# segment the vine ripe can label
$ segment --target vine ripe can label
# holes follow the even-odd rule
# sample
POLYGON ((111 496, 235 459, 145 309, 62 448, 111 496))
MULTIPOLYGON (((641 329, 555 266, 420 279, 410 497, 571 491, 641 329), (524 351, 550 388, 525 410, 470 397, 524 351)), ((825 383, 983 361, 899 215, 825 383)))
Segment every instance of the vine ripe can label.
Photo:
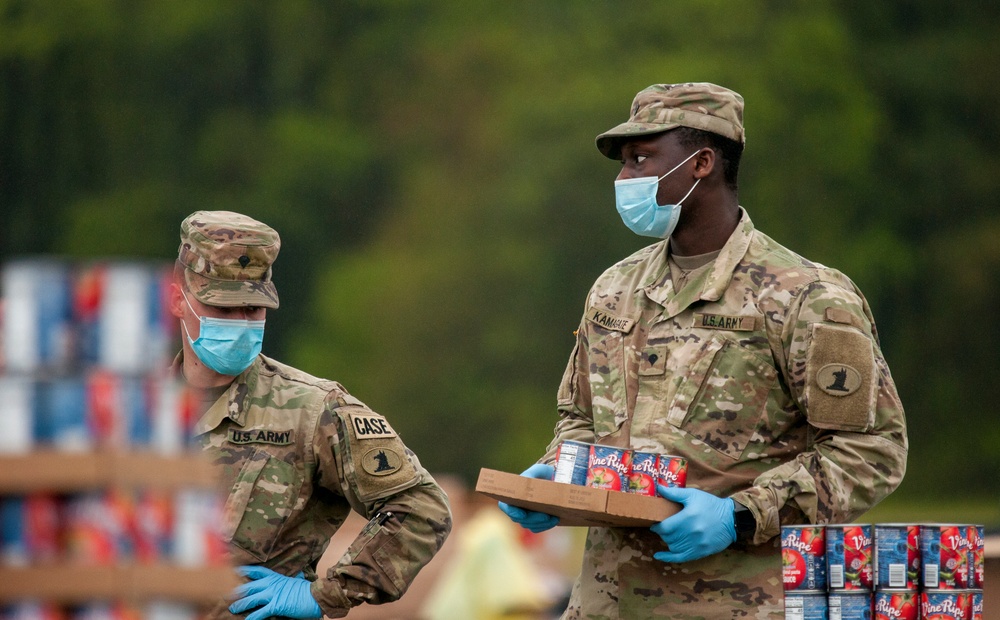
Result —
POLYGON ((627 492, 647 496, 657 496, 656 485, 659 473, 659 455, 654 453, 635 451, 632 456, 630 471, 628 477, 627 492))
POLYGON ((628 483, 628 475, 630 470, 632 451, 627 449, 598 445, 591 445, 590 447, 586 486, 594 488, 616 491, 625 491, 628 483))
POLYGON ((970 620, 983 620, 983 592, 980 590, 976 590, 971 593, 970 604, 971 609, 970 620))
POLYGON ((871 526, 866 524, 826 525, 826 552, 828 572, 828 584, 830 590, 871 590, 873 582, 871 526))
POLYGON ((920 546, 922 573, 921 587, 932 590, 947 589, 962 589, 968 587, 968 527, 963 525, 939 524, 921 524, 920 529, 920 546))
POLYGON ((686 486, 687 462, 684 458, 677 456, 665 454, 659 454, 658 467, 657 484, 667 487, 676 487, 683 488, 686 486))
POLYGON ((985 558, 984 539, 984 525, 971 525, 968 527, 969 551, 969 587, 973 589, 983 589, 983 584, 985 558))
POLYGON ((967 620, 970 616, 971 610, 969 606, 971 601, 971 592, 959 590, 941 590, 927 589, 920 592, 920 619, 925 620, 967 620))
POLYGON ((875 561, 875 577, 876 589, 894 589, 917 590, 919 583, 920 565, 919 528, 918 524, 875 524, 874 529, 875 561))
POLYGON ((558 446, 553 481, 583 486, 586 483, 591 444, 572 440, 562 441, 558 446))
POLYGON ((917 592, 913 590, 898 590, 889 589, 885 590, 877 590, 874 594, 874 620, 918 620, 919 601, 917 592))
POLYGON ((781 526, 781 535, 783 584, 785 591, 808 590, 823 590, 827 587, 825 529, 822 525, 781 526))
POLYGON ((829 620, 871 620, 873 609, 873 597, 871 591, 840 591, 828 593, 828 614, 829 620))
POLYGON ((820 590, 810 591, 786 592, 784 602, 786 620, 828 620, 828 603, 826 593, 820 590))

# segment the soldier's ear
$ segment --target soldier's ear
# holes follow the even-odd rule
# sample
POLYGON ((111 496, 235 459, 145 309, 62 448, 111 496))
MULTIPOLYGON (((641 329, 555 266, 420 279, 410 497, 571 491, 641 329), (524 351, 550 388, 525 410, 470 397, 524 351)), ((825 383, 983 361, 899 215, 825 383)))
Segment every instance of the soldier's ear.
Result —
POLYGON ((168 297, 168 304, 171 315, 179 319, 183 319, 185 303, 183 296, 183 292, 179 284, 173 281, 170 285, 168 297))

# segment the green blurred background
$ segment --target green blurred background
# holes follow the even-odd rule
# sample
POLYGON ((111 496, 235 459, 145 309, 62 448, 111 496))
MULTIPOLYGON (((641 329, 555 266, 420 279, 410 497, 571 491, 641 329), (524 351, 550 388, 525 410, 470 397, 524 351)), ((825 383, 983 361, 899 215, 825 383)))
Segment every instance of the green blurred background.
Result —
POLYGON ((791 249, 848 273, 868 296, 907 413, 911 446, 908 472, 900 489, 871 513, 872 520, 958 519, 1000 526, 1000 434, 994 390, 1000 332, 1000 213, 996 210, 1000 156, 1000 4, 989 2, 827 0, 660 2, 482 1, 0 0, 0 260, 42 253, 72 257, 175 257, 180 219, 196 209, 235 209, 275 226, 285 243, 275 270, 283 307, 269 314, 265 352, 319 376, 333 378, 389 418, 431 471, 459 474, 471 485, 482 466, 518 472, 541 455, 556 420, 555 394, 590 284, 603 269, 647 243, 624 228, 613 206, 613 180, 619 167, 596 152, 594 136, 626 118, 634 92, 656 82, 714 81, 746 97, 747 148, 741 173, 741 199, 757 226, 791 249))

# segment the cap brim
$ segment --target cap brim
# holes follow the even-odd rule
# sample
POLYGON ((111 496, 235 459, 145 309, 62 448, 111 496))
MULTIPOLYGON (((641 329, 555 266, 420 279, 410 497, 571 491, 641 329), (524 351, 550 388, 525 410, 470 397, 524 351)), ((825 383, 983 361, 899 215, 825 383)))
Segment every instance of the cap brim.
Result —
POLYGON ((649 123, 625 122, 597 136, 596 141, 597 148, 603 155, 611 159, 621 160, 621 142, 625 139, 664 132, 682 126, 677 123, 649 123))
POLYGON ((198 301, 206 305, 221 307, 237 307, 258 306, 273 309, 279 308, 279 301, 276 289, 272 281, 240 281, 211 279, 194 272, 189 269, 185 269, 185 280, 190 291, 198 301))

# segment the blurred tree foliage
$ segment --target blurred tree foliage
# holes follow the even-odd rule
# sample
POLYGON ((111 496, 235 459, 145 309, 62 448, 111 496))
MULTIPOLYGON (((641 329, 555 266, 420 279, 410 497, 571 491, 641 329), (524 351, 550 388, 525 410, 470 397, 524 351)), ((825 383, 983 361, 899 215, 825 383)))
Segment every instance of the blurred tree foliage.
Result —
POLYGON ((0 259, 28 253, 173 258, 180 219, 196 209, 232 209, 260 218, 278 229, 285 243, 275 270, 283 308, 268 315, 267 352, 315 374, 334 378, 389 418, 432 471, 457 471, 471 481, 481 466, 518 471, 541 454, 555 422, 555 395, 589 286, 602 270, 646 243, 622 227, 612 205, 616 166, 593 148, 594 135, 625 119, 634 92, 652 83, 703 80, 726 84, 746 97, 747 149, 741 173, 741 199, 760 228, 796 251, 849 273, 868 295, 908 414, 912 455, 902 495, 946 486, 950 494, 980 493, 1000 468, 1000 428, 993 420, 992 378, 1000 329, 990 318, 1000 302, 1000 218, 996 212, 999 81, 995 79, 1000 7, 983 1, 944 6, 930 0, 878 3, 857 0, 728 2, 638 3, 323 1, 0 0, 0 259))

